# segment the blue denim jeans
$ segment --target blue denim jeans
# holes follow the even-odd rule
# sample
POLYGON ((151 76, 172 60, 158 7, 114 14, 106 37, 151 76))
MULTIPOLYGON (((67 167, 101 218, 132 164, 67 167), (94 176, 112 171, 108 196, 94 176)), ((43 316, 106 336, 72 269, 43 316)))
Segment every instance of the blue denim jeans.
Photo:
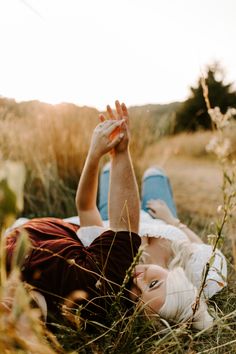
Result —
MULTIPOLYGON (((172 212, 173 216, 177 217, 176 207, 173 199, 173 195, 171 187, 169 180, 164 171, 160 169, 155 167, 151 167, 145 171, 142 181, 141 200, 141 209, 145 211, 149 211, 146 206, 148 200, 153 199, 160 199, 164 201, 172 212)), ((108 194, 109 188, 110 166, 110 162, 104 166, 100 175, 99 184, 99 189, 98 208, 100 212, 101 216, 103 220, 108 220, 108 194)))
POLYGON ((100 175, 99 184, 99 189, 98 208, 99 209, 102 219, 104 220, 108 220, 108 196, 109 188, 110 168, 110 163, 107 163, 103 168, 100 175))
POLYGON ((177 213, 176 208, 173 197, 172 189, 170 184, 169 179, 163 170, 155 167, 151 167, 145 171, 142 181, 141 200, 141 209, 147 212, 149 210, 146 206, 148 200, 153 199, 159 199, 164 201, 167 205, 171 211, 174 217, 177 217, 177 213))

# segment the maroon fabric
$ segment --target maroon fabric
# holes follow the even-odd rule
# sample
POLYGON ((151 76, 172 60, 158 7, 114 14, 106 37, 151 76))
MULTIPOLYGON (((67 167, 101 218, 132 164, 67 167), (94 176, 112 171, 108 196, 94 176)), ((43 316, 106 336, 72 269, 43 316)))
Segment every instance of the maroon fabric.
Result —
MULTIPOLYGON (((112 298, 119 290, 120 286, 123 282, 127 269, 129 268, 140 245, 140 238, 137 234, 126 232, 119 232, 107 231, 102 234, 88 247, 84 247, 77 237, 76 232, 78 226, 67 223, 60 219, 52 218, 44 218, 40 219, 34 219, 26 223, 23 227, 29 235, 32 245, 31 253, 25 259, 22 269, 22 275, 23 279, 35 287, 44 294, 47 302, 49 313, 56 314, 58 305, 75 290, 82 290, 86 292, 89 305, 86 305, 88 313, 101 312, 111 304, 112 298)), ((8 268, 10 268, 11 259, 17 238, 20 232, 21 228, 17 228, 7 238, 7 258, 8 268)))

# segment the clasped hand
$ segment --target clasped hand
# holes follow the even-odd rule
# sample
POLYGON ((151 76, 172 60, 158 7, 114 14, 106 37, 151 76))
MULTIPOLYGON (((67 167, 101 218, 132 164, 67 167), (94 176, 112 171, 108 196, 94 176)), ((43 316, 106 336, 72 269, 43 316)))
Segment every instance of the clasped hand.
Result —
POLYGON ((117 128, 121 127, 121 126, 124 122, 124 120, 118 120, 114 121, 110 120, 108 120, 99 124, 94 130, 90 146, 90 154, 97 157, 97 158, 101 158, 101 157, 112 149, 117 145, 118 145, 124 136, 125 135, 121 132, 120 132, 113 137, 112 138, 112 133, 114 133, 117 128))
POLYGON ((91 142, 90 147, 90 154, 99 158, 100 158, 109 151, 112 155, 126 151, 128 147, 130 135, 128 127, 128 112, 126 107, 124 103, 120 105, 119 101, 115 101, 117 114, 115 115, 108 104, 107 109, 108 120, 102 113, 99 118, 101 123, 97 125, 93 133, 91 142))

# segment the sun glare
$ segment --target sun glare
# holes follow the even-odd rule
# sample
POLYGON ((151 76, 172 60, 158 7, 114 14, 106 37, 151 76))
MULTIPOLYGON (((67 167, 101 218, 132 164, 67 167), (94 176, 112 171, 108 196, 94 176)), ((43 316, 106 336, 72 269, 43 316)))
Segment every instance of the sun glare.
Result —
POLYGON ((188 87, 194 84, 202 67, 214 60, 220 60, 227 69, 227 78, 231 81, 236 80, 236 71, 235 66, 236 54, 232 47, 236 34, 236 28, 233 16, 236 6, 233 1, 227 0, 223 3, 210 0, 206 2, 202 0, 197 2, 184 0, 172 1, 158 1, 130 0, 110 1, 106 0, 68 1, 43 0, 39 2, 35 0, 14 0, 0 2, 1 55, 0 60, 0 95, 20 100, 37 99, 53 103, 67 101, 104 108, 105 103, 112 101, 118 97, 125 100, 130 104, 161 103, 182 100, 188 95, 188 87))

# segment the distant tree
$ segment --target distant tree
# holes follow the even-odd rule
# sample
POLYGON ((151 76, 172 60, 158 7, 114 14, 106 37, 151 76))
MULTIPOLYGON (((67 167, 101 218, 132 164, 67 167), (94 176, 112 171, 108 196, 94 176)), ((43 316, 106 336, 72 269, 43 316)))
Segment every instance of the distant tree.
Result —
MULTIPOLYGON (((180 108, 176 111, 176 118, 174 131, 175 133, 183 131, 195 131, 199 129, 212 129, 212 125, 211 120, 208 114, 206 104, 203 95, 203 90, 201 84, 201 78, 199 78, 197 88, 192 87, 190 88, 191 92, 191 96, 187 100, 181 104, 180 108)), ((225 113, 229 107, 236 107, 236 92, 233 90, 232 83, 228 84, 224 84, 224 74, 218 63, 207 67, 206 83, 208 87, 208 95, 210 102, 212 108, 216 106, 220 107, 222 113, 225 113), (217 81, 217 76, 219 78, 217 81)))

